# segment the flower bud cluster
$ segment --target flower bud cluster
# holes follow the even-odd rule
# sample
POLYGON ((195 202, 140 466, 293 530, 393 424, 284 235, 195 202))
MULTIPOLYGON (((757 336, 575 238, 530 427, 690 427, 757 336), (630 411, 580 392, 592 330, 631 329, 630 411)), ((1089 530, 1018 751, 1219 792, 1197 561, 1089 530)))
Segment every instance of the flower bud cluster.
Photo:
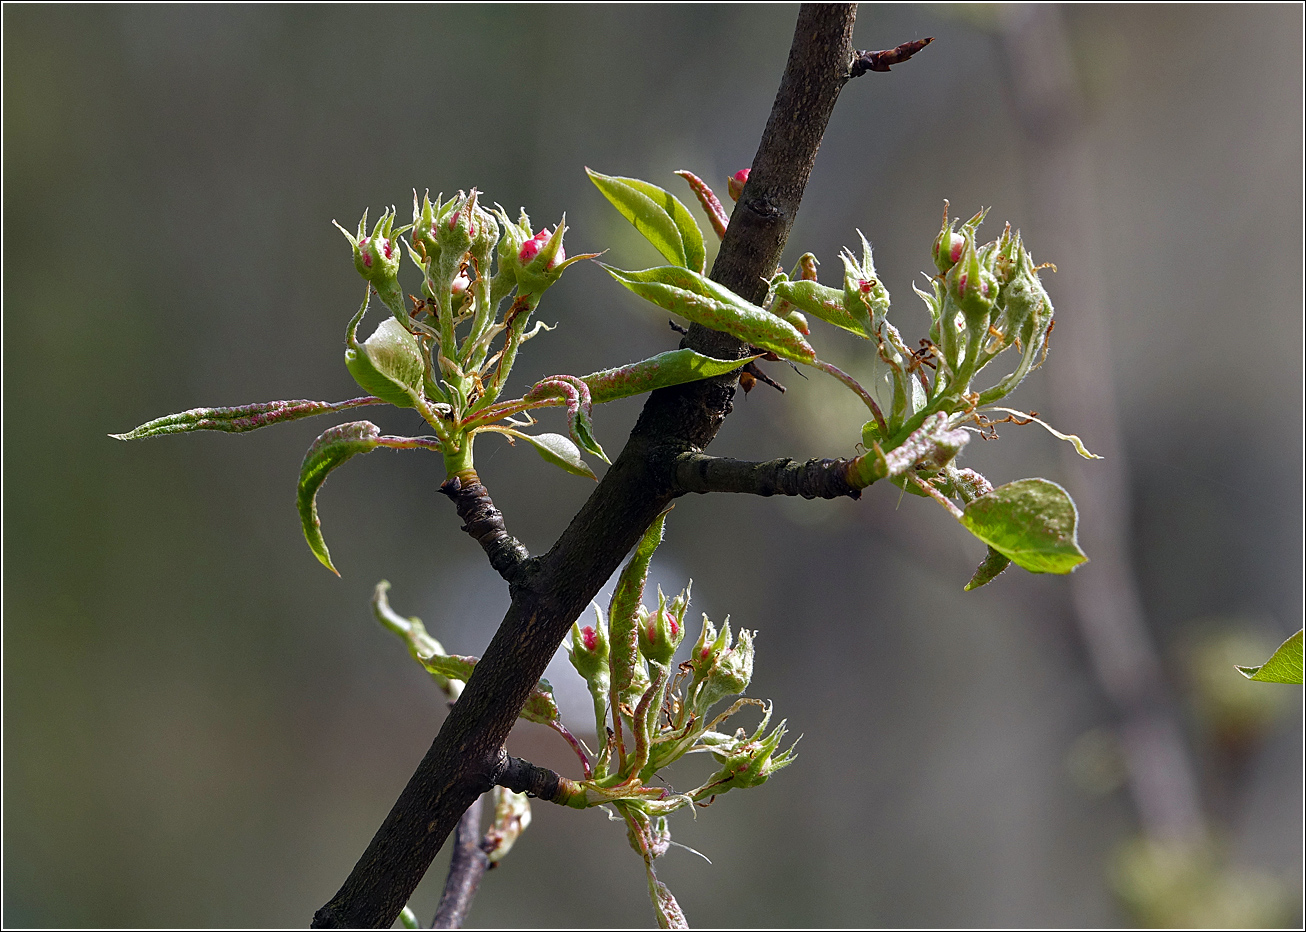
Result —
POLYGON ((934 244, 933 255, 941 277, 932 281, 932 293, 918 291, 934 318, 929 340, 937 347, 947 368, 939 378, 946 384, 946 394, 960 398, 969 394, 972 380, 990 362, 1009 347, 1016 346, 1020 357, 1015 369, 991 388, 979 393, 979 403, 993 403, 1011 392, 1042 360, 1054 309, 1038 277, 1038 270, 1018 234, 1007 226, 997 240, 978 245, 977 233, 987 211, 980 211, 955 232, 944 210, 944 224, 934 244))

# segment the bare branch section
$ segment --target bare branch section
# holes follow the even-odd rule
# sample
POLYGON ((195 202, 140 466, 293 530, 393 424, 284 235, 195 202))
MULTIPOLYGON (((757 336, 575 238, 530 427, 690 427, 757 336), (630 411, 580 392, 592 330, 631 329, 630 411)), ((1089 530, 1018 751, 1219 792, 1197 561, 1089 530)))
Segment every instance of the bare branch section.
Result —
POLYGON ((717 492, 747 493, 763 496, 782 495, 829 499, 842 497, 859 498, 862 490, 849 483, 850 462, 843 459, 811 459, 802 464, 787 457, 764 462, 752 462, 685 452, 676 459, 676 482, 681 491, 698 493, 717 492))
MULTIPOLYGON (((658 514, 681 492, 676 482, 676 457, 706 448, 730 411, 735 375, 656 390, 649 398, 628 443, 554 547, 544 557, 523 562, 512 586, 513 604, 427 754, 341 889, 314 917, 315 927, 387 928, 394 921, 466 809, 501 769, 504 741, 535 684, 569 628, 658 514)), ((765 133, 710 277, 751 301, 760 302, 780 258, 831 113, 855 56, 850 42, 856 8, 851 4, 805 4, 800 10, 789 59, 765 133)), ((715 358, 739 359, 747 348, 729 335, 693 326, 682 344, 715 358)))
POLYGON ((515 581, 529 555, 527 549, 507 532, 502 514, 494 505, 486 489, 473 472, 470 477, 450 477, 438 489, 454 502, 458 515, 464 522, 462 529, 480 543, 494 569, 510 583, 515 581))
POLYGON ((482 838, 480 826, 484 797, 478 797, 466 811, 458 823, 455 831, 454 848, 448 877, 431 926, 436 929, 460 929, 464 923, 481 880, 490 866, 489 858, 481 848, 482 838))

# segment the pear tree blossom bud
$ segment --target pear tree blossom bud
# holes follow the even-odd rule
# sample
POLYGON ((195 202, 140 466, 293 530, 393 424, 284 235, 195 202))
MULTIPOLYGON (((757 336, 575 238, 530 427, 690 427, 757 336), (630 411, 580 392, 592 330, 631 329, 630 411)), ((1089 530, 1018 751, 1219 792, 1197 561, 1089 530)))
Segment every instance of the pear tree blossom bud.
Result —
POLYGON ((738 171, 728 179, 728 193, 732 200, 737 202, 748 180, 751 171, 748 167, 738 171))

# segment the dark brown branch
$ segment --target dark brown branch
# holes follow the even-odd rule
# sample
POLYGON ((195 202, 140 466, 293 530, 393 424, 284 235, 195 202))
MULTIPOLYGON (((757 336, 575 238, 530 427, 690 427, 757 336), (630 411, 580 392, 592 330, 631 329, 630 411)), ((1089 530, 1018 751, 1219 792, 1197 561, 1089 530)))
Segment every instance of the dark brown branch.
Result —
MULTIPOLYGON (((701 451, 713 438, 732 406, 734 374, 655 391, 650 397, 626 446, 548 555, 520 564, 510 609, 424 759, 341 889, 314 917, 315 927, 390 927, 465 810, 484 789, 500 763, 503 744, 531 690, 571 625, 654 519, 676 495, 675 460, 680 453, 701 451)), ((811 4, 801 7, 788 63, 745 190, 734 213, 710 277, 751 301, 760 302, 780 258, 826 126, 854 58, 851 39, 855 10, 853 4, 811 4)), ((721 359, 743 357, 746 347, 731 336, 694 325, 682 344, 721 359)))
POLYGON ((690 452, 680 455, 676 462, 676 482, 681 491, 698 493, 717 492, 747 493, 763 496, 782 495, 829 499, 842 497, 859 498, 862 491, 849 483, 848 472, 850 464, 848 460, 812 459, 802 464, 786 457, 764 462, 751 462, 690 452))
POLYGON ((486 490, 474 473, 465 481, 457 476, 449 478, 438 489, 454 502, 458 515, 464 522, 462 529, 480 543, 494 569, 510 583, 515 582, 529 556, 527 549, 507 532, 501 512, 495 507, 486 490))
POLYGON ((934 36, 923 39, 910 41, 887 50, 858 52, 850 70, 850 78, 859 77, 868 71, 887 72, 891 70, 889 66, 907 61, 915 54, 934 41, 934 36))
POLYGON ((554 771, 505 754, 506 765, 503 770, 495 779, 496 785, 549 802, 554 801, 558 796, 559 788, 569 782, 554 771))
POLYGON ((482 878, 491 865, 488 857, 482 849, 482 836, 480 827, 483 797, 477 798, 460 818, 455 831, 453 854, 445 886, 435 914, 432 929, 457 929, 462 927, 482 878))

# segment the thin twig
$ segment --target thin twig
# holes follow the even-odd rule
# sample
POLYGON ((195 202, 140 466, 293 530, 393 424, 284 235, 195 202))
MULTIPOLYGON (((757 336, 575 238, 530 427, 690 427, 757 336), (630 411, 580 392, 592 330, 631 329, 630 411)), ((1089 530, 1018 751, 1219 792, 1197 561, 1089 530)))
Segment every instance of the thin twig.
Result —
POLYGON ((464 521, 462 529, 480 543, 494 569, 509 582, 513 582, 530 556, 526 548, 507 532, 502 514, 494 505, 487 491, 473 471, 469 476, 452 476, 441 485, 439 491, 453 500, 459 517, 464 521))
POLYGON ((481 818, 484 796, 479 796, 460 818, 455 831, 453 854, 444 889, 434 917, 432 929, 460 929, 464 923, 481 880, 492 863, 482 849, 481 818))

